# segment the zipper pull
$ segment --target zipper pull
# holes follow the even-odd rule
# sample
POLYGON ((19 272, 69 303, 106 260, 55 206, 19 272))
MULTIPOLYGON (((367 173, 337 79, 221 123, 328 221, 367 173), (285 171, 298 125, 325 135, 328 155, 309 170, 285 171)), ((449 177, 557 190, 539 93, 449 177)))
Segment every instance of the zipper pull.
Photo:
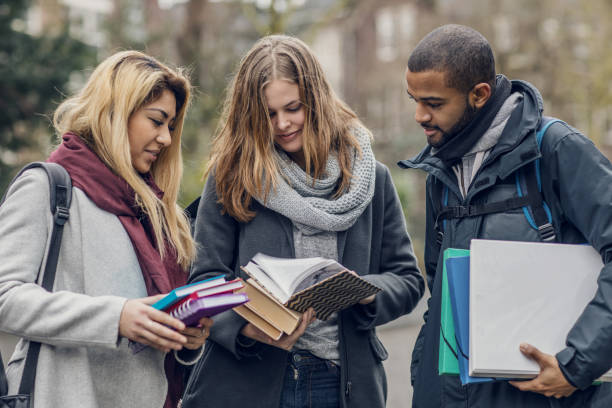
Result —
POLYGON ((351 381, 347 381, 346 387, 345 390, 345 395, 348 397, 346 398, 350 398, 351 391, 352 387, 352 383, 351 381))

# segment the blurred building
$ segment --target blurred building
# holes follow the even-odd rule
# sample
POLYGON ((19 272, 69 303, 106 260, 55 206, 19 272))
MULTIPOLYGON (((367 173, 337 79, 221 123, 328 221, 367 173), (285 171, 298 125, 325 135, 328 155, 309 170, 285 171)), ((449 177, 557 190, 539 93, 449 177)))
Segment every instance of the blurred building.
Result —
POLYGON ((512 78, 521 78, 532 82, 541 90, 546 102, 547 114, 559 116, 582 130, 605 150, 612 149, 612 103, 610 74, 612 63, 612 46, 607 40, 612 29, 605 19, 612 13, 612 5, 605 0, 545 0, 535 3, 525 0, 518 1, 530 7, 522 7, 514 0, 489 1, 485 0, 311 0, 275 1, 276 9, 269 8, 272 0, 33 0, 26 24, 28 32, 34 34, 51 33, 67 21, 71 35, 100 49, 102 55, 117 49, 137 47, 176 63, 193 67, 195 80, 204 89, 214 89, 214 95, 225 85, 238 59, 260 35, 278 28, 301 37, 311 45, 319 57, 333 86, 374 132, 380 150, 415 152, 423 143, 419 128, 413 124, 411 103, 405 95, 402 75, 409 52, 420 38, 434 27, 450 22, 471 25, 483 33, 493 44, 500 71, 512 78))

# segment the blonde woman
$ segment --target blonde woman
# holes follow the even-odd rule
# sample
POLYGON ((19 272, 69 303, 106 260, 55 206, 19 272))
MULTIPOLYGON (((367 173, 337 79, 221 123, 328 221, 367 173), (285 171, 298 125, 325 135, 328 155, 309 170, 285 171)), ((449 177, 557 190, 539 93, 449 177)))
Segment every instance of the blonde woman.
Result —
MULTIPOLYGON (((180 393, 176 386, 168 390, 163 361, 170 350, 199 349, 206 339, 205 329, 185 328, 183 323, 149 306, 163 294, 184 283, 195 252, 188 222, 176 202, 182 171, 180 144, 182 127, 190 95, 190 85, 186 77, 144 54, 126 50, 111 56, 97 67, 81 91, 61 104, 54 114, 54 125, 63 141, 47 160, 62 165, 70 174, 73 185, 70 218, 64 230, 53 294, 35 284, 44 255, 52 218, 48 206, 48 181, 43 171, 36 169, 25 172, 11 187, 0 213, 0 329, 22 337, 8 365, 9 393, 16 393, 30 339, 42 343, 38 361, 34 391, 34 407, 150 407, 175 406, 180 393), (130 340, 150 346, 136 354, 127 346, 130 340)), ((171 360, 166 360, 171 380, 175 380, 171 360)), ((213 323, 209 318, 200 322, 206 330, 213 323)))
POLYGON ((411 311, 424 292, 424 283, 417 266, 397 195, 387 168, 375 160, 370 144, 371 136, 354 114, 332 91, 317 60, 306 44, 296 38, 285 36, 269 36, 258 41, 242 60, 228 91, 223 119, 213 143, 208 179, 201 198, 195 226, 196 243, 201 244, 190 274, 190 281, 200 280, 222 272, 229 277, 243 276, 239 268, 258 252, 278 257, 293 258, 320 256, 334 259, 383 289, 378 295, 362 299, 359 304, 333 315, 329 320, 319 321, 310 310, 303 315, 301 325, 293 334, 275 341, 231 311, 218 315, 202 358, 192 372, 183 401, 183 407, 319 407, 384 407, 386 397, 386 383, 382 362, 387 356, 374 328, 411 311))

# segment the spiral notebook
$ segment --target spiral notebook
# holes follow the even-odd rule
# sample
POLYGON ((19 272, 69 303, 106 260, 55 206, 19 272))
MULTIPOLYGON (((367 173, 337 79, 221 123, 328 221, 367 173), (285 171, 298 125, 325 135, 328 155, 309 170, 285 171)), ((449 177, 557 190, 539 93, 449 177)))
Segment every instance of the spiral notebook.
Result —
POLYGON ((170 315, 182 321, 187 326, 196 326, 202 317, 209 317, 245 303, 249 300, 245 293, 232 293, 199 298, 194 299, 192 298, 188 299, 178 307, 170 312, 170 315))

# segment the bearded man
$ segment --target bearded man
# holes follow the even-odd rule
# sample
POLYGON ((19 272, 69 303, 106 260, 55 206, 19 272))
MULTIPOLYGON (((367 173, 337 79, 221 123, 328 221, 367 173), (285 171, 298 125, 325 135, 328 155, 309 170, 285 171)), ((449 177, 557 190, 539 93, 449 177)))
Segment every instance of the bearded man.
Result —
POLYGON ((543 117, 543 100, 537 89, 527 82, 512 80, 496 73, 493 52, 487 40, 475 30, 461 25, 445 25, 426 35, 411 53, 405 73, 408 95, 415 103, 415 119, 423 128, 429 146, 413 159, 401 161, 399 167, 421 169, 427 172, 425 265, 431 296, 423 325, 413 352, 411 377, 414 389, 413 408, 453 407, 612 407, 612 384, 593 385, 594 381, 612 367, 612 166, 587 137, 563 122, 543 117), (586 307, 567 336, 566 347, 555 355, 549 355, 528 344, 521 345, 521 351, 540 365, 540 373, 536 378, 525 381, 499 381, 461 385, 457 375, 440 375, 437 371, 440 342, 442 254, 446 248, 468 248, 472 238, 570 243, 588 243, 600 252, 605 265, 600 273, 596 295, 586 307), (521 184, 531 200, 521 197, 517 183, 521 184), (540 145, 536 136, 538 131, 544 134, 540 145))

